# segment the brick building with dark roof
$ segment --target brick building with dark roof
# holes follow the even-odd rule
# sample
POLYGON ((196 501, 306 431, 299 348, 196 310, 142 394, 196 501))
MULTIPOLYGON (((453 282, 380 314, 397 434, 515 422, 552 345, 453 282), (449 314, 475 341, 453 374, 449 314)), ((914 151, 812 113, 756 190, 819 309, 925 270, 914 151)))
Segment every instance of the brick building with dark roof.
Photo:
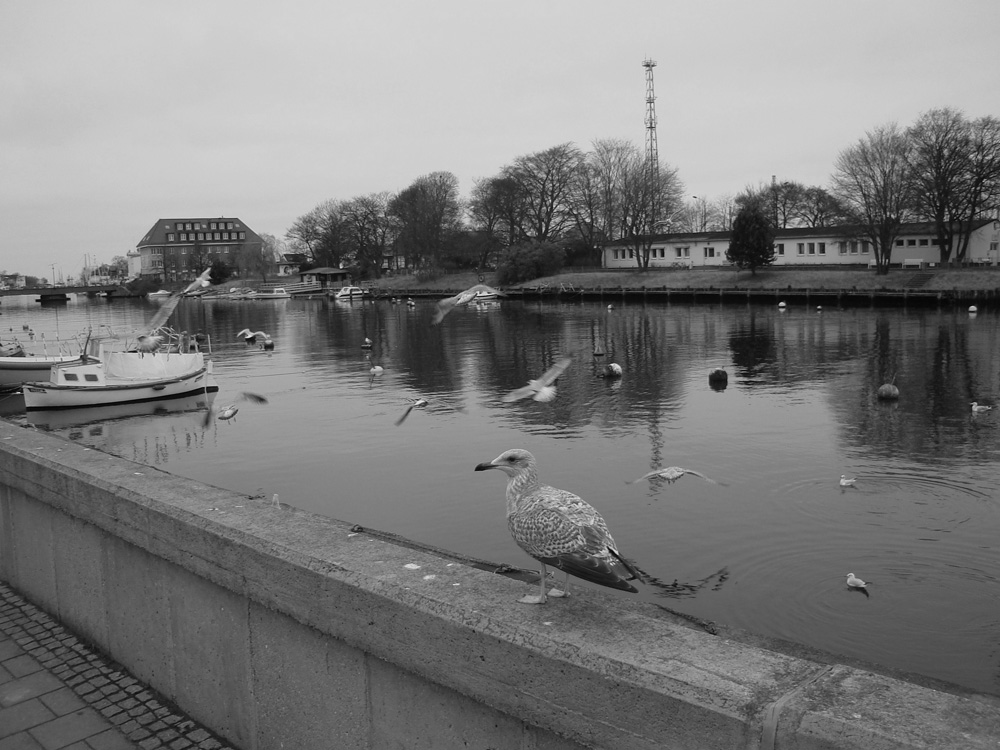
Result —
POLYGON ((185 280, 197 275, 219 258, 232 268, 238 267, 241 256, 261 251, 263 243, 261 237, 238 218, 217 217, 213 218, 177 218, 159 219, 136 246, 139 257, 139 275, 144 278, 158 277, 164 282, 185 280))

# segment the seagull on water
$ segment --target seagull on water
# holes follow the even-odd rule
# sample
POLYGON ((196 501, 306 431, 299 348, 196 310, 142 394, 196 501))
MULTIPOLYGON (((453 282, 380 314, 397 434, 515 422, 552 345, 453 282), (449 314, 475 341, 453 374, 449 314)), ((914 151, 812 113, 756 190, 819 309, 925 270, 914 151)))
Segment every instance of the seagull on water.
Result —
MULTIPOLYGON (((239 409, 235 402, 217 409, 210 406, 207 411, 202 425, 206 427, 211 423, 214 412, 220 420, 227 421, 234 419, 239 409)), ((248 401, 259 404, 268 404, 268 399, 264 396, 250 392, 242 392, 238 394, 237 401, 248 401)))
POLYGON ((570 357, 563 357, 537 379, 529 380, 527 385, 512 392, 501 398, 505 402, 513 402, 530 396, 534 401, 547 402, 552 401, 556 396, 556 389, 555 382, 570 364, 572 360, 570 357))
POLYGON ((972 413, 980 413, 991 410, 993 407, 989 405, 981 405, 976 402, 971 402, 971 409, 972 413))
POLYGON ((506 296, 503 292, 483 284, 477 284, 451 297, 441 300, 437 304, 437 308, 431 322, 434 325, 440 324, 446 315, 456 307, 466 305, 475 299, 477 293, 481 291, 500 296, 506 296))
POLYGON ((602 371, 602 377, 609 379, 617 379, 622 377, 623 370, 619 364, 615 363, 609 363, 602 371))
POLYGON ((857 481, 855 477, 849 478, 846 475, 842 474, 839 481, 840 486, 845 487, 850 486, 854 486, 857 481))
POLYGON ((562 589, 553 588, 548 594, 554 597, 568 596, 568 578, 570 574, 591 582, 636 594, 637 589, 627 581, 639 579, 639 572, 621 556, 603 518, 594 508, 573 493, 539 483, 534 456, 524 449, 510 449, 489 462, 481 463, 474 467, 476 471, 499 469, 509 477, 506 492, 508 526, 515 542, 528 554, 541 564, 540 594, 525 596, 518 601, 530 604, 544 604, 547 599, 546 584, 547 564, 557 568, 567 574, 562 589))
POLYGON ((854 573, 848 573, 846 580, 847 586, 850 588, 865 589, 868 584, 864 581, 856 577, 854 573))
POLYGON ((715 484, 721 484, 698 471, 675 466, 661 468, 655 469, 634 480, 626 482, 628 484, 633 484, 647 479, 651 479, 655 477, 663 479, 670 483, 675 482, 686 474, 690 474, 701 478, 708 482, 715 484))

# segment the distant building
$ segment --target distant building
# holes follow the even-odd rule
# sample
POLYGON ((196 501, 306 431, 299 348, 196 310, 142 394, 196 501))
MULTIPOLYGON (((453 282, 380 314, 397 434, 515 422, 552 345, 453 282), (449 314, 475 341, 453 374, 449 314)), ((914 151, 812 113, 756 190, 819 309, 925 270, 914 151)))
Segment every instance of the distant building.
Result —
POLYGON ((239 219, 219 217, 215 218, 191 218, 159 219, 136 246, 139 257, 139 273, 141 277, 158 277, 165 282, 189 279, 205 270, 218 258, 231 267, 236 268, 241 254, 261 251, 263 242, 260 237, 239 219))
MULTIPOLYGON (((874 253, 868 241, 855 235, 846 227, 778 229, 775 235, 775 265, 804 266, 829 265, 848 266, 874 266, 874 253)), ((656 235, 652 237, 649 267, 708 267, 729 265, 726 255, 730 240, 730 231, 656 235)), ((935 267, 941 258, 933 223, 910 223, 902 225, 893 246, 890 261, 892 265, 919 267, 935 267)), ((997 265, 1000 260, 1000 220, 982 220, 974 223, 965 261, 973 265, 997 265)), ((624 239, 604 244, 602 265, 607 268, 637 268, 634 246, 624 239)))
POLYGON ((290 276, 298 274, 299 268, 307 262, 307 255, 299 253, 286 253, 281 256, 281 260, 278 263, 278 268, 277 272, 278 276, 290 276))

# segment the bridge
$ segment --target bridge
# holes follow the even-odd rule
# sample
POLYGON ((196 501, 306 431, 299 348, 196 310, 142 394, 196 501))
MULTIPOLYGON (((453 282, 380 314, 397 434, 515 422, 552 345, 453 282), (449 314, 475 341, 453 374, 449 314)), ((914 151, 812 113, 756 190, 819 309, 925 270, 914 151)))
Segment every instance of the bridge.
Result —
POLYGON ((108 297, 117 296, 122 297, 135 296, 121 285, 78 285, 74 286, 56 286, 10 289, 0 290, 0 297, 11 296, 37 295, 40 302, 53 301, 63 301, 68 300, 68 294, 83 295, 90 297, 103 296, 108 297))

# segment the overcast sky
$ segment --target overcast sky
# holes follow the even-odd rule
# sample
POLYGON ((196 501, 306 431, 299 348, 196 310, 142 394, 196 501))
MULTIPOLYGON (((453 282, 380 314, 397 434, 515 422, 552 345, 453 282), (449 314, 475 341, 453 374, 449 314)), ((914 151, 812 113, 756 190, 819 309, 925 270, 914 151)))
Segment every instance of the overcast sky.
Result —
POLYGON ((103 262, 130 251, 159 218, 237 216, 255 231, 282 237, 295 219, 323 201, 401 189, 434 170, 453 172, 465 197, 476 179, 493 176, 514 158, 569 141, 588 151, 594 139, 619 138, 645 144, 645 58, 654 59, 659 155, 678 170, 688 194, 714 199, 772 179, 827 186, 836 155, 875 127, 894 121, 905 127, 930 108, 955 107, 971 118, 1000 113, 1000 3, 996 0, 696 0, 616 3, 575 0, 479 2, 475 0, 263 2, 256 0, 143 1, 139 0, 1 0, 0 5, 0 269, 45 277, 78 274, 86 255, 103 262))

